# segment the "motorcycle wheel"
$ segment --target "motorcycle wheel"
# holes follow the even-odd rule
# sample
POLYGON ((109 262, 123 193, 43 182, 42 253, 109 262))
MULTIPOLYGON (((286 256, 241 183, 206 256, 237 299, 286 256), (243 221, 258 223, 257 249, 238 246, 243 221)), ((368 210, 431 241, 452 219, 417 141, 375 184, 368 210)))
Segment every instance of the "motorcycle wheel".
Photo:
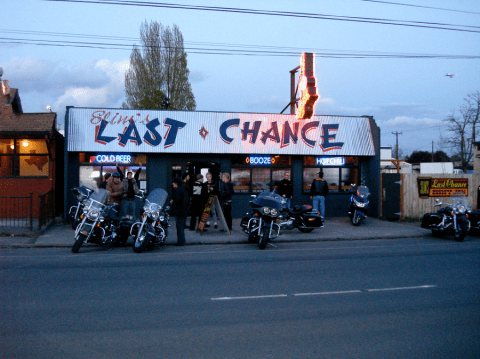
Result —
POLYGON ((352 223, 354 226, 358 226, 360 225, 362 221, 362 217, 360 215, 356 215, 351 218, 352 223))
POLYGON ((313 231, 315 229, 313 228, 304 228, 298 227, 299 231, 303 233, 309 233, 313 231))
POLYGON ((147 247, 149 244, 151 240, 151 235, 149 235, 146 231, 142 231, 142 233, 136 236, 133 249, 135 253, 140 253, 144 251, 147 247))
POLYGON ((86 238, 87 237, 83 234, 78 234, 78 236, 76 237, 74 245, 72 247, 72 252, 77 254, 80 248, 84 242, 86 238))
POLYGON ((465 238, 469 230, 468 223, 462 223, 464 222, 460 223, 460 230, 456 231, 454 235, 454 237, 455 241, 460 242, 462 242, 465 238))
POLYGON ((263 250, 264 248, 265 250, 269 237, 269 228, 265 227, 262 230, 262 235, 260 238, 258 245, 259 249, 263 250))

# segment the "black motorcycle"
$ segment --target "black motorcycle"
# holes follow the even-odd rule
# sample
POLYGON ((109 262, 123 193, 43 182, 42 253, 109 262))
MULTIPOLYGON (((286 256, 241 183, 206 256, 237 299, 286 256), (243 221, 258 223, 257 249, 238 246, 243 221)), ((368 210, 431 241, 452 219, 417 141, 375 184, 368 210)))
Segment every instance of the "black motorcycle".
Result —
POLYGON ((476 235, 480 235, 480 209, 476 209, 478 210, 473 211, 468 214, 468 218, 470 222, 471 227, 470 228, 470 233, 476 235))
MULTIPOLYGON (((296 205, 291 208, 286 208, 286 212, 287 216, 286 220, 282 221, 281 226, 282 229, 290 229, 297 228, 303 233, 308 233, 312 232, 315 228, 319 228, 323 227, 323 221, 321 216, 317 209, 313 209, 311 205, 296 205)), ((285 219, 285 215, 282 216, 284 220, 285 219)))
POLYGON ((121 219, 118 215, 119 206, 116 204, 107 205, 107 200, 110 193, 104 189, 97 189, 86 200, 80 217, 81 221, 77 227, 75 233, 75 242, 72 248, 72 253, 77 253, 84 243, 92 243, 106 245, 113 244, 122 245, 127 242, 129 235, 129 230, 134 222, 125 219, 121 219))
MULTIPOLYGON (((265 249, 269 240, 279 237, 281 228, 280 223, 284 219, 282 215, 286 209, 286 200, 281 196, 274 192, 263 192, 258 195, 259 196, 253 195, 254 199, 250 203, 252 208, 252 212, 247 212, 243 217, 240 224, 244 231, 249 237, 249 242, 254 242, 258 240, 258 245, 259 249, 265 249)), ((292 223, 289 224, 293 228, 292 223)))
POLYGON ((170 207, 165 205, 168 195, 166 191, 162 189, 154 189, 145 199, 145 191, 140 191, 138 197, 145 201, 145 202, 142 212, 143 217, 142 222, 137 222, 132 225, 130 233, 134 238, 134 244, 133 251, 139 254, 149 247, 164 245, 168 235, 169 219, 169 213, 170 207))
POLYGON ((435 200, 436 204, 433 206, 444 206, 435 213, 428 213, 424 215, 421 225, 422 228, 431 229, 434 236, 439 237, 445 235, 453 235, 456 242, 462 242, 470 230, 470 222, 467 217, 469 216, 471 212, 467 197, 462 193, 455 193, 450 198, 450 203, 444 203, 437 199, 435 200))
POLYGON ((368 187, 362 186, 355 187, 355 185, 351 185, 354 187, 349 191, 352 193, 350 199, 348 207, 348 216, 350 217, 351 221, 354 226, 359 226, 362 222, 367 216, 369 205, 369 200, 368 198, 370 194, 368 187))
POLYGON ((70 207, 69 212, 69 216, 71 221, 72 229, 76 229, 78 225, 81 221, 80 216, 83 212, 84 205, 90 194, 95 191, 83 185, 81 186, 72 188, 72 191, 77 200, 77 205, 70 207))

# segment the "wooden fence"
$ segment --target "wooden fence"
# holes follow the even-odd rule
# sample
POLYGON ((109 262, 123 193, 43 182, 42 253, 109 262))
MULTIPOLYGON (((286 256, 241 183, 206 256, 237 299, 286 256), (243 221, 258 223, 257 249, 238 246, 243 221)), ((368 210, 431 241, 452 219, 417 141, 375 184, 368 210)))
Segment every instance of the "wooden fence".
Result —
POLYGON ((473 209, 477 209, 477 203, 478 189, 480 185, 480 176, 473 174, 456 175, 452 174, 425 174, 421 175, 415 174, 402 174, 402 189, 403 197, 401 200, 402 206, 401 210, 402 214, 401 218, 421 218, 426 213, 435 211, 439 208, 433 206, 437 198, 444 202, 448 202, 448 198, 442 197, 438 197, 420 198, 418 188, 417 179, 418 177, 443 178, 454 178, 452 179, 464 178, 468 179, 468 200, 473 209))

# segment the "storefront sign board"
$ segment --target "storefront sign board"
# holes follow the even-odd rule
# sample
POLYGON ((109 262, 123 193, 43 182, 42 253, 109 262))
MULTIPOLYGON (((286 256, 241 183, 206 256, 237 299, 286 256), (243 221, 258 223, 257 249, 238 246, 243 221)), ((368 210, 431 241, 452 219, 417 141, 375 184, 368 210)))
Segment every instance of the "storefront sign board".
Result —
POLYGON ((365 117, 315 116, 309 120, 297 120, 295 115, 177 111, 131 110, 114 109, 68 108, 68 151, 81 152, 114 153, 122 152, 133 153, 207 153, 275 155, 373 156, 375 154, 369 119, 365 117))
POLYGON ((419 197, 421 198, 436 197, 449 197, 456 193, 462 193, 466 196, 468 196, 468 178, 418 178, 417 181, 419 197))

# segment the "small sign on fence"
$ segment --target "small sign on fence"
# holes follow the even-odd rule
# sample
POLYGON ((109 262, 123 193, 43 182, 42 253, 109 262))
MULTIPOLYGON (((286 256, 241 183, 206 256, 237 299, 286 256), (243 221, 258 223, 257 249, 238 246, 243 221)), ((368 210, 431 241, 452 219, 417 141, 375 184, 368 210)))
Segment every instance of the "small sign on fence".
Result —
POLYGON ((452 194, 460 192, 467 196, 468 196, 468 178, 423 178, 419 177, 417 180, 419 197, 421 198, 436 197, 448 197, 452 196, 452 194))

